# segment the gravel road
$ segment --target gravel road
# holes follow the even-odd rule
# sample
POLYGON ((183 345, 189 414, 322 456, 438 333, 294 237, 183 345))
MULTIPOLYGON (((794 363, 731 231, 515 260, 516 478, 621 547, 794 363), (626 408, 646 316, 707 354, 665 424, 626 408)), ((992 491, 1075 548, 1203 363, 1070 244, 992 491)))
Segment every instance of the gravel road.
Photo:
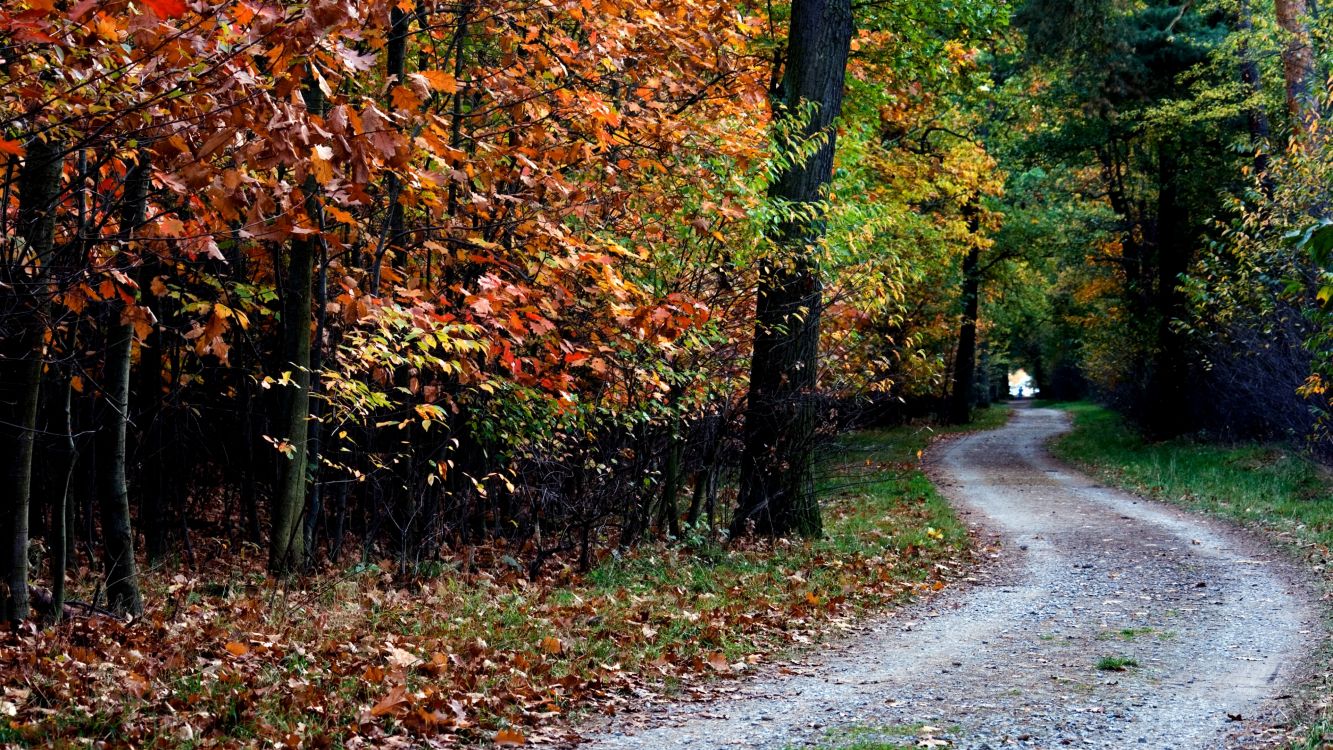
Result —
POLYGON ((965 519, 1001 550, 972 585, 960 586, 889 616, 801 662, 774 667, 740 684, 733 695, 702 703, 678 703, 603 723, 581 747, 590 750, 697 748, 782 748, 841 743, 851 736, 926 747, 1250 748, 1264 745, 1265 729, 1282 720, 1292 687, 1324 636, 1311 590, 1300 571, 1249 535, 1228 525, 1104 487, 1050 458, 1043 445, 1068 425, 1064 412, 1020 407, 1007 427, 941 444, 929 458, 934 479, 965 519), (1103 656, 1133 659, 1139 666, 1116 672, 1096 668, 1103 656))

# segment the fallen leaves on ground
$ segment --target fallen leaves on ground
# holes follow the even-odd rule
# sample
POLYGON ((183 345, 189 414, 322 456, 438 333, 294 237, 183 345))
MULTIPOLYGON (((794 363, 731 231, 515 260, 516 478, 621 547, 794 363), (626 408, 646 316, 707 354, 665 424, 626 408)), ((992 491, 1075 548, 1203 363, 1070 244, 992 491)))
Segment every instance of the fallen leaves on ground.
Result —
MULTIPOLYGON (((834 542, 748 541, 703 550, 651 545, 606 560, 593 578, 577 575, 570 559, 548 577, 532 583, 500 559, 513 553, 500 547, 472 557, 497 561, 472 573, 449 572, 432 579, 413 578, 386 560, 357 575, 313 576, 299 590, 279 591, 262 578, 259 550, 197 574, 149 577, 147 600, 156 604, 137 622, 81 617, 45 631, 30 627, 0 635, 0 721, 8 741, 57 745, 77 738, 112 737, 115 744, 138 747, 255 745, 377 747, 483 741, 511 747, 560 737, 562 719, 572 708, 594 706, 607 713, 634 707, 672 683, 687 688, 745 673, 770 654, 848 627, 859 613, 911 594, 938 590, 961 570, 957 551, 925 530, 938 521, 919 496, 909 493, 892 501, 893 516, 879 526, 858 522, 861 546, 849 552, 834 542), (916 541, 895 540, 908 530, 916 541)), ((848 495, 830 508, 831 529, 868 511, 862 496, 848 495)))

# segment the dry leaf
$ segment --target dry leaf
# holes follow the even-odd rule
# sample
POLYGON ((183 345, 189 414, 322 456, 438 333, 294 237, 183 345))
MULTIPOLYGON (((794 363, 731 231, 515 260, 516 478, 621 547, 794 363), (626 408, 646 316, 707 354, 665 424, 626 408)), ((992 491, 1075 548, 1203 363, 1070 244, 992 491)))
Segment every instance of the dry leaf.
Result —
POLYGON ((390 692, 371 709, 371 715, 376 717, 388 714, 394 714, 406 711, 408 701, 405 687, 401 685, 396 685, 391 688, 390 692))

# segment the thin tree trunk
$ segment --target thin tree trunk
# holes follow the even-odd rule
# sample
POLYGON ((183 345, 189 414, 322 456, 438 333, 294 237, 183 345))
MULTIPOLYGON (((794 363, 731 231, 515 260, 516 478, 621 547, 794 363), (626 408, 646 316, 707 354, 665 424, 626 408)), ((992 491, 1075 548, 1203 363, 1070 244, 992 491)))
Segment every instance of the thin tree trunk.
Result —
POLYGON ((1 520, 4 546, 0 559, 5 589, 0 621, 20 621, 29 615, 28 574, 29 518, 33 472, 33 459, 38 416, 46 320, 45 275, 53 249, 57 199, 60 193, 63 152, 59 145, 34 138, 28 143, 27 154, 19 174, 19 209, 17 233, 24 241, 23 255, 16 257, 15 266, 5 269, 18 293, 12 297, 18 332, 11 341, 3 342, 4 352, 0 359, 0 408, 4 409, 0 449, 6 481, 5 491, 12 498, 1 520))
MULTIPOLYGON (((963 312, 960 324, 956 356, 954 362, 953 387, 949 403, 948 421, 953 424, 966 424, 970 419, 973 402, 976 365, 977 337, 981 273, 980 268, 980 248, 973 241, 965 257, 962 268, 963 282, 962 296, 963 312)), ((974 217, 969 217, 969 225, 975 233, 977 223, 974 217)))
MULTIPOLYGON (((369 291, 376 296, 380 293, 380 279, 383 260, 387 253, 393 252, 395 267, 401 267, 402 255, 399 251, 404 231, 404 208, 400 200, 402 181, 396 172, 390 171, 387 176, 385 186, 388 203, 388 218, 383 240, 372 258, 373 266, 370 273, 369 291)), ((407 12, 396 2, 390 10, 390 30, 386 45, 386 79, 400 85, 404 84, 408 33, 414 12, 407 12)))
POLYGON ((55 453, 55 466, 52 473, 54 483, 51 499, 51 527, 48 541, 50 549, 49 571, 52 584, 52 600, 49 618, 53 623, 61 620, 65 598, 65 575, 68 565, 68 543, 67 534, 69 510, 69 502, 76 456, 76 447, 73 432, 71 407, 72 393, 69 364, 62 364, 53 368, 56 411, 51 426, 52 432, 59 436, 60 444, 55 453))
MULTIPOLYGON (((818 148, 805 159, 797 159, 780 174, 769 195, 792 214, 771 232, 779 255, 761 264, 741 469, 739 502, 732 529, 739 536, 752 528, 762 534, 783 535, 793 532, 814 537, 821 533, 821 521, 813 484, 813 444, 816 430, 815 393, 822 288, 812 251, 824 230, 821 217, 801 218, 816 213, 832 176, 836 139, 833 123, 840 113, 853 23, 850 0, 795 0, 792 5, 785 70, 773 100, 776 132, 791 131, 799 122, 802 137, 820 139, 818 148)), ((774 143, 779 150, 789 151, 789 144, 774 143)))
MULTIPOLYGON (((275 574, 286 575, 305 563, 304 534, 301 518, 306 498, 308 468, 308 444, 310 408, 312 330, 311 323, 313 272, 319 241, 317 235, 303 235, 291 240, 284 277, 288 286, 283 298, 284 362, 292 369, 290 392, 285 400, 284 439, 288 447, 287 456, 280 458, 279 484, 272 513, 269 568, 275 574)), ((312 224, 319 226, 318 184, 312 175, 304 184, 305 210, 312 224)), ((322 94, 317 86, 309 82, 303 91, 308 112, 322 113, 324 103, 322 94)))
MULTIPOLYGON (((126 465, 128 457, 127 442, 133 327, 124 314, 126 304, 115 300, 108 309, 105 369, 102 386, 104 401, 98 436, 97 480, 102 519, 109 608, 116 612, 141 613, 143 606, 138 584, 129 501, 126 465)), ((120 230, 121 239, 128 242, 144 220, 151 168, 146 155, 141 154, 138 162, 127 175, 120 230)))
POLYGON ((673 538, 680 537, 678 501, 678 497, 682 481, 681 463, 683 451, 683 440, 674 430, 668 437, 668 445, 664 473, 662 494, 658 520, 659 533, 664 531, 673 538))

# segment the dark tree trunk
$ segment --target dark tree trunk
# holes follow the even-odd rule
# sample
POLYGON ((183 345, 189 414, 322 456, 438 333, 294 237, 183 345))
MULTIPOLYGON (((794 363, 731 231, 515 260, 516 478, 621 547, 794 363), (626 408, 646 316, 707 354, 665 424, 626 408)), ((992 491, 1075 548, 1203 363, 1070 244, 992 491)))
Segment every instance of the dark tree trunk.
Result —
MULTIPOLYGON (((283 361, 291 370, 291 384, 288 389, 282 423, 287 452, 279 458, 279 483, 272 511, 269 567, 276 575, 288 574, 305 563, 304 532, 301 518, 306 502, 311 375, 313 270, 320 240, 317 235, 301 235, 290 242, 284 277, 286 285, 283 301, 283 361)), ((312 225, 321 225, 317 184, 312 175, 304 184, 305 209, 312 225)), ((312 83, 303 89, 307 108, 312 113, 322 112, 324 101, 319 88, 312 83)))
POLYGON ((52 419, 52 432, 57 435, 60 443, 54 453, 55 465, 52 474, 54 481, 51 506, 51 528, 49 536, 50 558, 50 576, 52 584, 51 621, 59 621, 62 615, 65 598, 65 574, 68 567, 68 552, 70 548, 68 537, 69 499, 73 478, 76 450, 73 430, 71 404, 72 392, 69 365, 63 364, 55 368, 54 386, 56 411, 52 419))
POLYGON ((1155 326, 1153 348, 1147 375, 1143 422, 1149 434, 1160 439, 1185 433, 1190 427, 1188 339, 1173 323, 1187 315, 1188 301, 1181 285, 1181 276, 1187 272, 1192 255, 1192 239, 1190 235, 1188 210, 1179 192, 1181 174, 1179 144, 1168 141, 1158 145, 1159 166, 1156 247, 1156 273, 1152 320, 1155 326))
MULTIPOLYGON (((783 535, 794 532, 814 537, 821 533, 821 521, 813 484, 813 445, 816 428, 815 394, 822 288, 812 251, 824 228, 817 208, 831 179, 837 134, 832 124, 840 113, 853 23, 850 0, 795 0, 792 5, 785 69, 773 102, 776 131, 819 139, 819 147, 805 158, 794 158, 770 190, 770 196, 792 214, 771 231, 777 253, 761 264, 737 512, 733 522, 733 534, 743 534, 751 528, 762 534, 783 535)), ((790 157, 791 145, 775 139, 775 147, 790 157)))
POLYGON ((29 517, 33 480, 33 460, 40 396, 46 312, 45 270, 53 250, 56 204, 61 188, 62 150, 58 144, 31 139, 19 177, 19 209, 17 234, 26 245, 5 272, 18 292, 10 298, 12 329, 5 331, 0 354, 0 434, 0 458, 5 484, 0 489, 12 498, 0 519, 3 542, 0 564, 5 590, 0 621, 24 620, 29 614, 28 574, 29 517))
POLYGON ((658 531, 675 538, 680 536, 678 499, 683 477, 681 467, 683 448, 683 438, 673 430, 668 437, 667 455, 663 472, 663 485, 658 517, 658 531))
MULTIPOLYGON (((962 296, 963 307, 954 366, 953 385, 949 404, 948 421, 952 424, 966 424, 970 419, 973 402, 976 367, 977 335, 981 275, 980 262, 980 248, 973 242, 964 259, 962 270, 963 281, 962 296)), ((977 226, 975 217, 969 216, 969 225, 974 233, 977 226)))
MULTIPOLYGON (((106 312, 106 356, 102 387, 104 399, 98 435, 97 481, 101 512, 109 607, 114 611, 140 614, 142 610, 134 551, 134 537, 131 521, 126 466, 128 458, 127 437, 133 332, 133 327, 124 315, 126 304, 115 300, 106 312)), ((121 218, 121 239, 128 242, 144 220, 151 167, 144 155, 127 176, 121 218)))

